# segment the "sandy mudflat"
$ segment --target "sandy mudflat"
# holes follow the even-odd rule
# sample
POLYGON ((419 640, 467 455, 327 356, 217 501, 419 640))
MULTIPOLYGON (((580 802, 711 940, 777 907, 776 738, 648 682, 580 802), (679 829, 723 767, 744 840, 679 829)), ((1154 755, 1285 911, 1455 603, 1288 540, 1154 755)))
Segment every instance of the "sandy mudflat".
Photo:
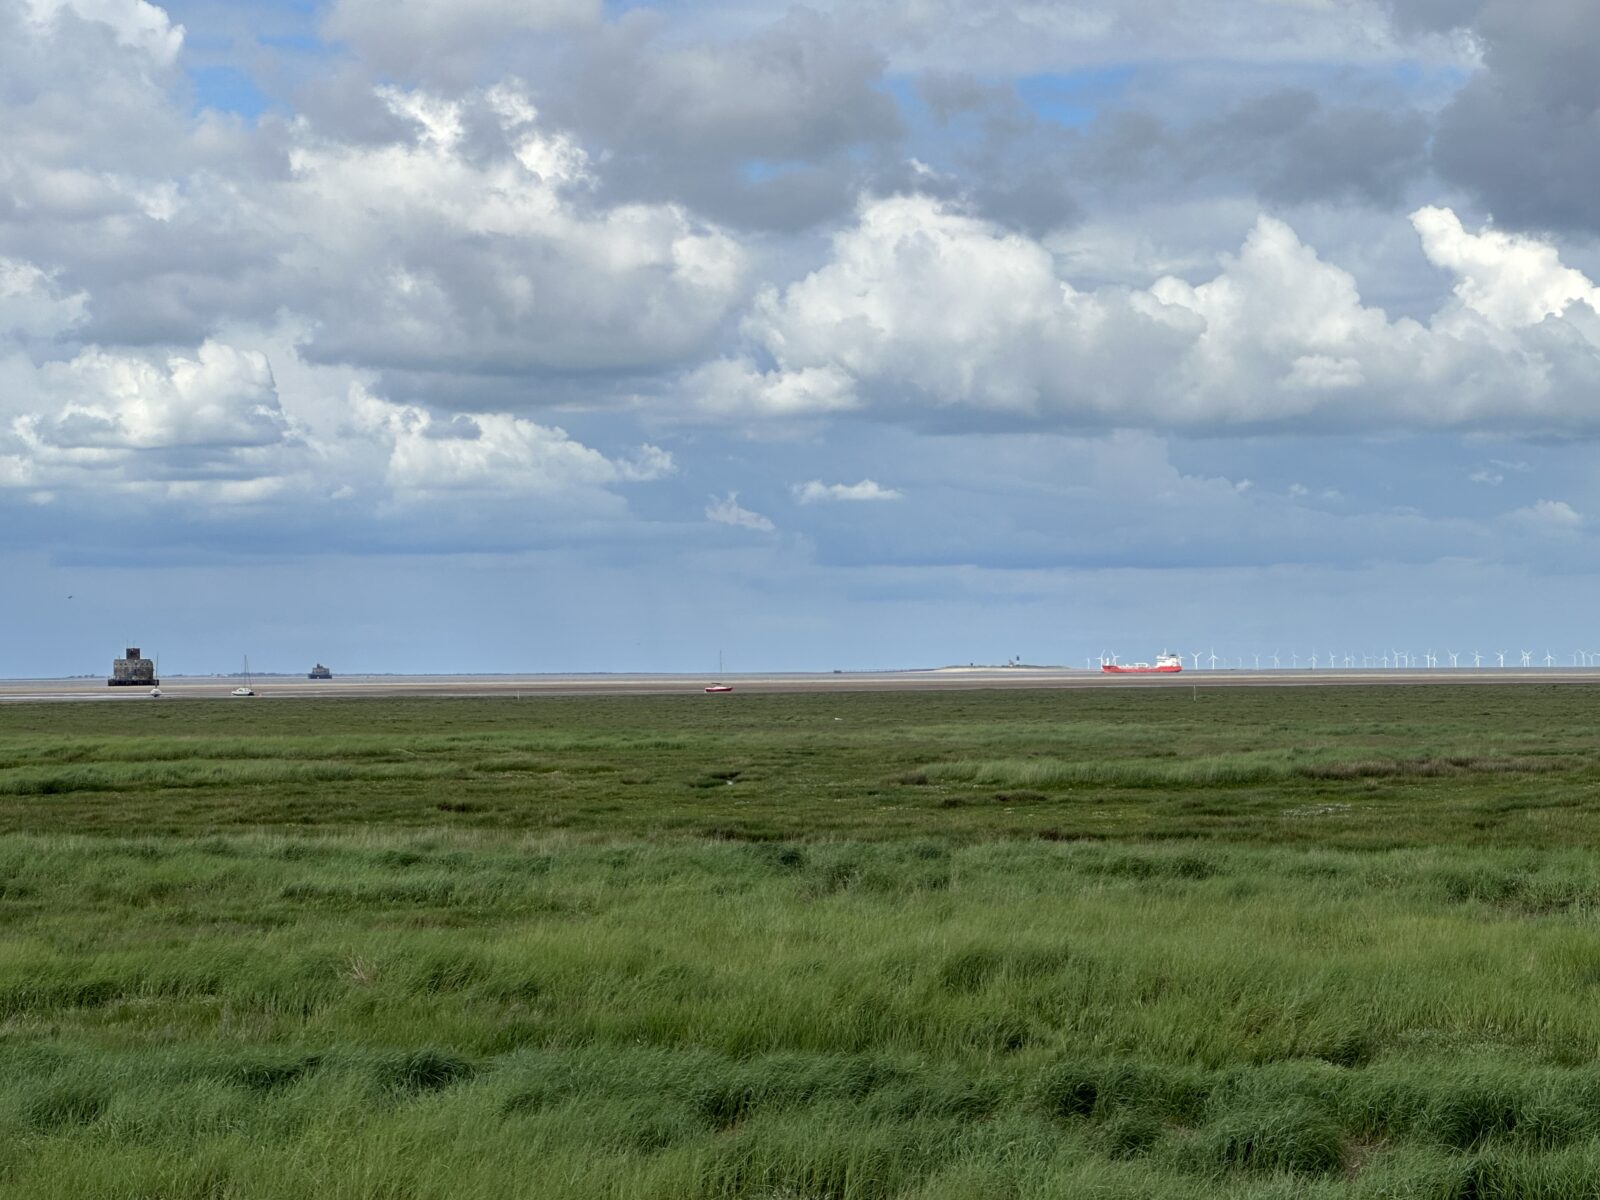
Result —
MULTIPOLYGON (((1308 671, 1201 670, 1161 676, 1110 676, 1077 668, 959 668, 914 671, 726 675, 721 681, 735 688, 731 700, 741 694, 910 690, 973 690, 1005 688, 1304 686, 1424 684, 1600 683, 1600 668, 1546 668, 1308 671)), ((530 675, 512 676, 345 676, 318 682, 301 677, 260 677, 253 683, 259 698, 447 696, 632 695, 703 694, 705 685, 719 681, 711 676, 650 674, 530 675)), ((103 680, 0 680, 0 701, 149 701, 148 688, 109 688, 103 680)), ((223 677, 168 677, 161 682, 162 699, 226 698, 239 680, 223 677)))

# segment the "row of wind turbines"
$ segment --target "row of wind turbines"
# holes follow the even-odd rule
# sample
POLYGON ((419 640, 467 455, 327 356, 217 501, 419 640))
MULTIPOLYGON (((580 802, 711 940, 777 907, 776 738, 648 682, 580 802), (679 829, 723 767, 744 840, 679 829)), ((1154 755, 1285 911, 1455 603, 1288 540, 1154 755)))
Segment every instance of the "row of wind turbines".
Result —
MULTIPOLYGON (((1371 669, 1403 670, 1482 669, 1489 658, 1494 669, 1506 669, 1509 651, 1499 650, 1486 654, 1477 650, 1469 652, 1445 651, 1442 657, 1431 649, 1421 654, 1395 649, 1384 653, 1342 654, 1330 651, 1324 655, 1314 651, 1305 656, 1291 651, 1286 669, 1334 670, 1371 669)), ((1547 650, 1542 659, 1535 659, 1533 650, 1520 650, 1520 663, 1511 664, 1523 668, 1567 666, 1578 667, 1600 667, 1600 651, 1575 650, 1570 653, 1570 664, 1547 650)), ((1209 670, 1245 670, 1245 658, 1241 656, 1230 659, 1213 651, 1175 655, 1179 659, 1192 659, 1192 670, 1199 670, 1203 661, 1209 670)), ((1283 656, 1276 652, 1269 655, 1251 654, 1254 670, 1284 669, 1283 656)), ((1118 655, 1101 653, 1099 665, 1118 664, 1118 655)), ((1086 666, 1093 670, 1094 660, 1086 658, 1086 666)))

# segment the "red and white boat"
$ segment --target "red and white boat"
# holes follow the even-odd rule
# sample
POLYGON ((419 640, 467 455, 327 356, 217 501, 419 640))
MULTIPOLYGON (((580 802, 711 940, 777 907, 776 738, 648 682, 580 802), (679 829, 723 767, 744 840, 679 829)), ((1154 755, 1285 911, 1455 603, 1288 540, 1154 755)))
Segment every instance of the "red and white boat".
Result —
POLYGON ((720 684, 707 686, 703 689, 707 693, 731 693, 734 689, 729 685, 720 684))
POLYGON ((1133 664, 1123 665, 1112 662, 1102 662, 1102 672, 1117 674, 1178 673, 1182 671, 1182 660, 1180 656, 1164 653, 1157 657, 1154 664, 1140 662, 1133 664))

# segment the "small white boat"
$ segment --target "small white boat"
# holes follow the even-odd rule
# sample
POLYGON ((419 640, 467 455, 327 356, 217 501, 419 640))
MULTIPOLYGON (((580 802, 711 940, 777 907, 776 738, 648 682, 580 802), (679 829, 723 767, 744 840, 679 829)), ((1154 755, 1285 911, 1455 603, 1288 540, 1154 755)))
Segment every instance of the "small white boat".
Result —
POLYGON ((250 686, 251 679, 248 664, 247 655, 244 660, 243 672, 245 680, 244 685, 234 688, 230 694, 234 697, 254 697, 256 694, 250 686))

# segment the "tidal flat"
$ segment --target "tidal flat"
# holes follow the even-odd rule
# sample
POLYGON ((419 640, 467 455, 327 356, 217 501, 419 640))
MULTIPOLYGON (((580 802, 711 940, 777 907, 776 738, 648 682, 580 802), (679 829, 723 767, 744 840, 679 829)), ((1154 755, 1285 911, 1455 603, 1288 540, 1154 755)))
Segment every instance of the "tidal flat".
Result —
POLYGON ((1600 689, 1581 685, 1171 688, 745 696, 197 701, 0 707, 0 1196, 84 1199, 749 1197, 773 1200, 993 1197, 1571 1197, 1600 1194, 1600 689))

